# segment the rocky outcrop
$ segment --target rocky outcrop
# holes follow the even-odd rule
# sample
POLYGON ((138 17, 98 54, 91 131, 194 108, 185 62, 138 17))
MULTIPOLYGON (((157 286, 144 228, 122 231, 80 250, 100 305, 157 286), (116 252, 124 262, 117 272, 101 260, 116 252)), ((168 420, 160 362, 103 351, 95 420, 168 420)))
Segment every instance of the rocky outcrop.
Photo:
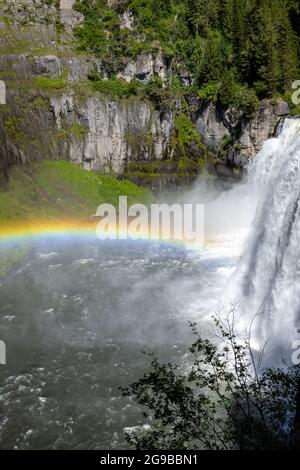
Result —
POLYGON ((223 110, 219 107, 212 103, 201 102, 196 113, 195 118, 197 128, 207 146, 217 154, 230 166, 237 168, 244 168, 247 164, 249 160, 253 159, 264 143, 267 139, 274 135, 278 124, 283 117, 289 114, 289 107, 287 103, 280 101, 275 104, 271 103, 268 99, 260 103, 257 111, 251 119, 245 119, 242 113, 232 109, 223 110))
POLYGON ((0 69, 4 74, 4 70, 8 72, 8 76, 12 77, 17 76, 25 78, 40 75, 46 75, 54 78, 62 75, 62 64, 56 55, 36 56, 31 53, 25 53, 23 54, 8 54, 0 55, 0 69))
POLYGON ((212 151, 217 152, 219 151, 222 140, 223 139, 230 136, 229 130, 227 128, 224 123, 224 114, 222 110, 212 103, 205 102, 201 102, 195 116, 196 125, 199 132, 202 137, 204 142, 212 151))
POLYGON ((83 57, 62 57, 60 58, 55 55, 36 55, 29 52, 21 54, 0 54, 0 70, 5 75, 6 70, 8 79, 14 78, 30 79, 37 76, 44 76, 51 79, 64 76, 64 80, 71 83, 87 81, 90 73, 95 71, 101 74, 105 77, 105 72, 101 60, 95 58, 83 57))
POLYGON ((64 25, 65 29, 67 32, 71 33, 74 27, 78 24, 79 24, 82 19, 82 15, 79 13, 74 11, 72 8, 75 2, 75 0, 60 0, 60 19, 64 25))
MULTIPOLYGON (((24 163, 41 158, 41 147, 44 155, 50 158, 65 158, 88 169, 94 169, 122 175, 130 162, 154 162, 173 158, 173 145, 175 129, 175 118, 181 107, 180 100, 173 106, 154 107, 150 102, 135 98, 117 100, 107 95, 89 92, 80 86, 78 91, 77 83, 86 82, 89 74, 95 70, 105 75, 101 60, 85 57, 69 57, 59 58, 52 54, 41 56, 26 54, 5 54, 0 56, 0 70, 8 72, 8 101, 6 111, 0 118, 0 126, 4 144, 1 150, 3 164, 2 173, 6 175, 9 164, 19 161, 24 163), (34 80, 41 77, 49 80, 49 90, 39 89, 39 82, 34 80), (51 89, 51 80, 61 80, 63 90, 51 89), (16 137, 22 137, 22 145, 17 146, 16 137), (27 106, 29 95, 32 106, 27 106), (25 110, 18 104, 23 103, 25 110), (30 94, 25 90, 29 86, 30 94)), ((225 111, 212 103, 200 102, 193 118, 205 145, 217 155, 227 169, 222 168, 219 174, 223 177, 228 175, 227 168, 243 168, 257 153, 266 139, 273 135, 279 120, 289 112, 288 104, 281 102, 274 104, 264 100, 260 105, 256 114, 249 120, 244 119, 241 113, 231 109, 225 111)), ((129 81, 136 79, 147 82, 154 75, 166 80, 171 70, 171 64, 167 63, 163 55, 145 54, 135 61, 130 62, 124 71, 123 78, 129 81)), ((163 181, 171 181, 169 173, 163 181)))
POLYGON ((69 83, 83 82, 87 81, 87 77, 93 72, 97 72, 106 78, 106 73, 101 60, 97 59, 86 58, 78 57, 68 57, 61 59, 61 63, 66 75, 66 81, 71 82, 69 83))
POLYGON ((264 142, 269 138, 274 135, 278 124, 281 118, 289 114, 289 107, 287 103, 281 102, 273 106, 269 101, 264 101, 260 103, 258 110, 251 120, 243 121, 241 127, 241 133, 237 140, 237 147, 231 156, 232 162, 235 166, 245 166, 249 159, 253 159, 260 150, 264 142))
POLYGON ((174 117, 172 111, 161 113, 153 109, 150 104, 137 99, 119 100, 113 100, 107 96, 85 94, 78 97, 73 91, 51 95, 41 92, 37 94, 31 91, 27 97, 27 102, 24 108, 19 108, 17 104, 24 99, 17 92, 9 93, 6 112, 0 115, 0 132, 2 139, 2 145, 0 150, 2 162, 7 162, 5 168, 14 163, 19 162, 25 163, 42 158, 63 158, 80 165, 87 169, 91 169, 122 174, 127 163, 133 161, 150 161, 162 160, 167 157, 174 124, 174 117))
POLYGON ((70 142, 68 158, 74 163, 83 165, 86 169, 91 169, 122 174, 127 162, 134 161, 141 159, 148 161, 162 160, 167 154, 173 125, 173 116, 171 112, 163 115, 152 109, 149 104, 134 99, 123 101, 114 101, 104 96, 100 97, 88 96, 84 104, 78 104, 72 95, 64 95, 58 98, 54 96, 51 100, 51 105, 55 120, 55 125, 59 131, 62 125, 62 121, 66 119, 70 122, 70 126, 75 122, 80 124, 86 131, 79 141, 74 134, 70 142))
POLYGON ((142 54, 134 60, 130 59, 125 67, 123 71, 118 74, 118 77, 130 82, 135 79, 146 82, 155 76, 160 77, 163 82, 164 82, 168 79, 172 72, 171 61, 165 56, 161 52, 157 54, 147 53, 149 54, 142 54))
MULTIPOLYGON (((44 75, 50 78, 58 77, 64 75, 65 80, 72 83, 79 82, 87 82, 91 72, 96 72, 105 79, 107 79, 107 74, 104 66, 101 60, 94 57, 84 57, 71 55, 66 57, 59 57, 53 54, 43 55, 36 55, 31 52, 17 54, 0 54, 0 70, 5 70, 10 71, 10 74, 18 75, 24 78, 40 75, 44 75)), ((155 77, 159 77, 164 83, 168 80, 172 74, 174 65, 168 57, 160 52, 156 54, 151 53, 147 54, 142 54, 135 59, 128 59, 123 70, 118 73, 117 77, 124 80, 129 83, 133 80, 137 80, 146 83, 155 77)), ((190 74, 182 69, 180 75, 183 85, 187 86, 191 84, 191 79, 190 74)))

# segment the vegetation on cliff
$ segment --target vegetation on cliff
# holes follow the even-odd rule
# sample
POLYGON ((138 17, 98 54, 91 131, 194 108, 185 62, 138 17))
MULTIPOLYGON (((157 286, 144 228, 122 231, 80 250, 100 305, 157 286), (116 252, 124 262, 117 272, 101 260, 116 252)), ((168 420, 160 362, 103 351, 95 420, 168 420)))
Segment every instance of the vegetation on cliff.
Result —
POLYGON ((229 105, 242 108, 247 116, 251 115, 256 108, 258 99, 282 95, 291 89, 291 83, 299 77, 299 58, 300 16, 299 3, 294 0, 157 0, 132 0, 117 2, 110 8, 106 0, 76 0, 75 9, 84 15, 84 23, 75 29, 78 49, 98 55, 103 61, 110 76, 117 74, 127 57, 135 57, 142 52, 156 52, 161 50, 168 56, 176 60, 180 72, 180 64, 187 66, 193 78, 192 91, 200 93, 201 97, 218 100, 225 106, 229 105), (121 16, 126 10, 133 20, 130 29, 121 26, 121 16))

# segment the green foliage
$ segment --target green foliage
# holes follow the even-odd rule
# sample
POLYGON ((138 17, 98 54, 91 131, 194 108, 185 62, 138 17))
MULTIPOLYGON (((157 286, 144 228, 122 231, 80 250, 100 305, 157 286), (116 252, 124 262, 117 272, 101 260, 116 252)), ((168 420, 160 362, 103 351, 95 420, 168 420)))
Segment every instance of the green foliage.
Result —
POLYGON ((136 20, 136 41, 141 35, 147 44, 152 43, 152 50, 157 49, 157 44, 155 47, 155 42, 161 46, 169 54, 175 56, 181 48, 182 51, 188 47, 186 41, 189 34, 189 30, 186 20, 186 9, 185 2, 177 0, 131 0, 127 3, 126 8, 133 13, 136 20))
POLYGON ((218 92, 218 97, 221 104, 225 107, 232 106, 235 104, 236 98, 238 94, 238 86, 234 78, 234 71, 232 70, 228 70, 224 75, 221 81, 220 86, 218 92))
MULTIPOLYGON (((254 112, 257 102, 256 96, 262 99, 283 93, 290 88, 292 81, 299 78, 299 59, 300 15, 298 2, 291 0, 127 0, 109 8, 107 0, 77 0, 74 7, 84 15, 84 22, 75 28, 75 35, 78 49, 98 55, 102 60, 108 73, 112 77, 123 67, 127 57, 134 57, 145 52, 155 52, 162 50, 169 59, 173 58, 188 67, 194 79, 194 88, 201 98, 209 100, 219 98, 224 106, 231 105, 244 109, 248 117, 254 112), (133 15, 133 24, 130 30, 121 26, 120 15, 126 10, 133 15)), ((157 84, 152 84, 148 91, 155 101, 163 95, 157 84)), ((116 89, 115 94, 123 94, 116 89)), ((127 90, 122 89, 126 96, 127 90)))
POLYGON ((43 76, 39 76, 35 78, 35 82, 38 88, 40 88, 46 90, 59 90, 65 88, 66 85, 63 77, 54 78, 50 78, 43 76))
POLYGON ((71 127, 71 133, 76 136, 76 137, 80 139, 81 138, 87 134, 87 128, 80 123, 76 122, 71 127))
POLYGON ((77 50, 93 53, 102 59, 108 72, 114 74, 119 68, 122 63, 122 59, 127 55, 128 40, 126 38, 126 31, 123 32, 120 27, 120 19, 117 13, 113 8, 109 8, 106 0, 77 0, 73 8, 77 11, 84 15, 84 19, 83 23, 75 27, 74 32, 76 40, 77 50))
POLYGON ((175 128, 177 133, 177 137, 176 142, 181 155, 184 156, 188 155, 190 145, 193 144, 197 146, 201 150, 205 151, 205 147, 197 130, 194 124, 188 116, 182 113, 175 121, 175 128))
POLYGON ((290 114, 292 115, 290 116, 300 116, 300 105, 296 105, 298 106, 293 107, 290 114))
POLYGON ((259 101, 255 92, 253 89, 250 89, 246 86, 242 86, 240 89, 240 93, 238 102, 241 109, 242 109, 244 116, 249 118, 253 116, 253 114, 257 111, 259 103, 259 101))
POLYGON ((189 175, 191 174, 196 176, 200 173, 198 172, 203 169, 205 163, 204 159, 196 161, 186 156, 185 156, 178 161, 178 172, 182 175, 189 175))
POLYGON ((87 128, 80 123, 76 122, 71 125, 68 125, 63 119, 63 126, 56 132, 54 136, 54 140, 70 141, 74 135, 76 137, 80 140, 87 134, 88 131, 87 128))
POLYGON ((293 103, 292 97, 293 91, 289 91, 284 94, 284 99, 289 105, 291 110, 291 114, 292 116, 296 116, 300 115, 300 104, 297 105, 293 103))
POLYGON ((222 36, 220 33, 211 32, 208 37, 208 38, 204 40, 202 48, 199 52, 199 64, 195 64, 196 68, 196 78, 199 85, 204 84, 210 82, 217 81, 221 78, 226 62, 227 54, 226 45, 222 36))
POLYGON ((245 117, 250 117, 254 114, 258 107, 258 99, 254 90, 249 88, 245 85, 241 85, 235 81, 235 77, 234 70, 231 69, 225 73, 219 87, 217 96, 218 96, 219 101, 225 108, 230 107, 237 109, 241 109, 245 117))
POLYGON ((216 101, 219 87, 219 83, 217 82, 208 82, 199 89, 198 95, 200 99, 207 101, 215 102, 216 101))
POLYGON ((134 96, 138 95, 141 90, 141 84, 137 81, 132 81, 129 83, 122 79, 113 78, 106 80, 98 78, 100 79, 92 80, 92 88, 96 91, 103 93, 112 95, 112 96, 120 98, 125 97, 134 96))
POLYGON ((164 106, 168 108, 172 108, 176 97, 178 95, 181 93, 180 87, 173 81, 165 86, 163 86, 163 83, 160 77, 154 77, 145 85, 143 93, 144 93, 144 97, 154 104, 156 106, 160 108, 164 106))
POLYGON ((285 369, 281 368, 260 370, 260 358, 255 361, 250 348, 249 339, 243 340, 235 334, 233 318, 229 317, 223 321, 215 317, 217 335, 221 340, 221 344, 217 345, 199 335, 193 323, 192 328, 196 338, 190 349, 188 365, 162 364, 152 355, 151 369, 126 389, 122 393, 137 401, 144 411, 143 415, 151 425, 149 429, 138 429, 127 433, 127 441, 138 450, 182 450, 187 449, 238 450, 269 450, 292 449, 294 445, 293 427, 296 408, 296 397, 299 380, 299 368, 285 369))
POLYGON ((89 79, 91 82, 92 89, 101 93, 108 94, 117 98, 127 98, 133 96, 137 96, 148 100, 155 105, 159 106, 166 105, 171 107, 174 101, 175 96, 182 93, 182 89, 179 84, 179 83, 174 80, 170 80, 170 82, 164 86, 162 80, 158 77, 154 77, 145 84, 138 80, 133 80, 129 83, 123 79, 112 77, 114 78, 102 79, 98 72, 94 73, 93 72, 89 74, 89 79))
POLYGON ((31 107, 35 109, 42 109, 48 107, 49 107, 50 103, 43 97, 41 96, 39 96, 35 98, 34 99, 30 104, 31 107))
POLYGON ((24 134, 22 128, 22 123, 20 118, 15 116, 10 115, 4 119, 4 128, 6 133, 15 144, 19 145, 21 144, 24 137, 24 134))

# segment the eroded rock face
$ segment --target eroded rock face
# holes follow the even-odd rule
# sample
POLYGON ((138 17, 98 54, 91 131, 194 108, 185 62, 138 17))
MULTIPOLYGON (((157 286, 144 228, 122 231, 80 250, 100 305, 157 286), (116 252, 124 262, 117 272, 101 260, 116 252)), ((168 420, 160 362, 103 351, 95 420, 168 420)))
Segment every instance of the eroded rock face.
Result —
POLYGON ((256 155, 260 150, 264 142, 269 138, 274 135, 279 122, 285 116, 289 114, 289 108, 288 104, 282 101, 276 104, 272 104, 269 100, 261 102, 257 111, 252 119, 244 119, 242 113, 232 109, 223 111, 212 103, 201 103, 196 115, 196 122, 197 128, 207 146, 216 153, 221 155, 226 162, 232 166, 239 168, 244 168, 256 155), (228 148, 224 151, 223 147, 226 142, 228 148))
MULTIPOLYGON (((60 58, 55 55, 35 55, 31 53, 26 53, 22 54, 0 54, 0 70, 9 70, 18 75, 31 77, 37 75, 44 75, 50 78, 55 78, 61 76, 64 70, 64 79, 72 83, 79 81, 88 81, 89 74, 93 71, 97 71, 102 78, 107 79, 107 74, 104 66, 101 60, 93 57, 64 57, 60 58)), ((142 82, 147 82, 155 76, 160 77, 163 82, 167 81, 172 72, 172 63, 161 53, 155 54, 143 54, 137 57, 135 60, 129 59, 122 72, 119 72, 118 77, 128 82, 136 79, 142 82)), ((191 80, 188 73, 182 72, 182 79, 183 83, 190 84, 191 80)))
POLYGON ((118 77, 130 82, 135 79, 137 79, 141 81, 148 82, 152 77, 156 76, 160 77, 165 82, 170 75, 172 70, 170 61, 160 52, 156 55, 151 53, 147 54, 143 54, 139 56, 134 60, 129 60, 123 71, 118 74, 118 77))
POLYGON ((106 74, 101 60, 94 58, 73 57, 69 58, 64 58, 61 60, 63 69, 66 71, 66 80, 71 83, 82 82, 87 81, 90 73, 96 71, 104 77, 106 78, 106 74))
POLYGON ((226 127, 224 123, 224 117, 223 112, 216 107, 213 103, 209 103, 201 102, 196 115, 196 125, 199 132, 202 137, 205 144, 213 151, 217 153, 219 150, 222 139, 227 136, 229 137, 230 135, 229 131, 226 127))
POLYGON ((125 29, 132 30, 134 25, 134 18, 132 13, 128 11, 124 11, 121 18, 121 29, 125 29))
POLYGON ((61 128, 62 120, 67 119, 78 123, 86 129, 86 134, 79 139, 73 135, 70 144, 68 158, 76 164, 82 164, 87 169, 92 169, 121 174, 127 162, 134 161, 141 159, 150 161, 163 159, 167 152, 173 125, 173 117, 172 113, 162 115, 158 112, 153 110, 150 105, 137 100, 117 101, 112 101, 107 97, 88 97, 83 104, 74 103, 74 95, 64 95, 59 98, 52 97, 51 104, 57 129, 61 128))
POLYGON ((60 9, 63 10, 72 10, 72 8, 75 2, 75 0, 60 0, 60 9))
POLYGON ((81 22, 82 18, 83 18, 81 14, 73 10, 73 5, 74 7, 75 0, 60 0, 60 18, 65 27, 65 28, 68 32, 72 32, 72 29, 81 22))
POLYGON ((86 94, 77 97, 73 91, 50 95, 41 91, 37 94, 32 91, 26 96, 27 104, 22 109, 17 104, 25 98, 14 91, 8 93, 8 104, 7 113, 0 114, 0 135, 2 144, 0 150, 0 173, 5 176, 11 166, 18 162, 25 164, 44 158, 64 158, 87 169, 100 170, 106 172, 112 172, 119 175, 123 173, 127 163, 140 160, 147 161, 163 160, 168 155, 174 124, 174 114, 170 111, 160 112, 153 109, 149 103, 134 99, 115 101, 107 96, 86 94))
POLYGON ((45 75, 50 76, 54 78, 61 76, 62 70, 62 66, 60 61, 57 56, 53 55, 39 56, 35 56, 29 52, 25 54, 19 54, 21 55, 12 54, 0 55, 0 70, 3 71, 8 70, 11 74, 20 76, 24 78, 26 77, 41 75, 45 75))
MULTIPOLYGON (((241 133, 237 140, 236 148, 231 155, 231 161, 235 167, 243 167, 247 165, 248 161, 254 159, 256 155, 261 149, 264 142, 275 134, 277 126, 281 119, 289 113, 289 107, 287 103, 283 102, 273 105, 267 100, 260 103, 258 110, 251 120, 243 121, 241 127, 241 133)), ((230 162, 230 154, 228 157, 230 162)))

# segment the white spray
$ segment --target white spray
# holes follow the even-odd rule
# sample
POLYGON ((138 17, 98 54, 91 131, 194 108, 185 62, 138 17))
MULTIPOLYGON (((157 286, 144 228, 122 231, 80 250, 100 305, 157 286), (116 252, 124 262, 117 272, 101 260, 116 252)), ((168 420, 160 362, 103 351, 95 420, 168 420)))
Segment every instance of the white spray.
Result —
POLYGON ((240 286, 241 296, 244 301, 245 309, 250 315, 258 314, 256 325, 256 337, 260 343, 269 340, 278 347, 286 349, 293 341, 300 325, 300 119, 287 119, 284 124, 279 137, 270 139, 266 142, 249 169, 248 192, 256 195, 258 200, 256 214, 246 246, 237 270, 238 281, 240 286))

